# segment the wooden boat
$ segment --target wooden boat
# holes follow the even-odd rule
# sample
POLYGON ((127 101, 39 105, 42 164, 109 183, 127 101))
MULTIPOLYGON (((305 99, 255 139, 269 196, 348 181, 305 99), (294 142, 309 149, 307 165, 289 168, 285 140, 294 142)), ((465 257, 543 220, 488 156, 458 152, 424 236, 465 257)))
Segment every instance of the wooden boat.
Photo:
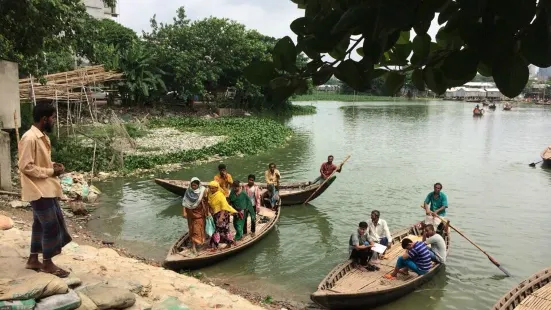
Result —
MULTIPOLYGON (((337 176, 333 176, 320 188, 321 184, 312 184, 309 182, 281 183, 279 190, 279 195, 282 201, 282 205, 286 206, 302 204, 315 192, 310 201, 320 196, 335 180, 337 176), (319 191, 315 191, 319 188, 319 191)), ((155 183, 176 195, 183 196, 186 190, 189 186, 189 181, 161 179, 155 179, 155 183)), ((266 189, 266 183, 256 183, 262 189, 266 189)), ((202 185, 207 186, 209 182, 202 182, 202 185)))
MULTIPOLYGON (((270 219, 264 223, 257 222, 255 235, 253 238, 250 233, 250 218, 248 222, 248 230, 249 234, 244 235, 242 239, 239 241, 237 246, 219 248, 215 253, 208 250, 208 239, 203 249, 198 251, 197 255, 192 254, 188 247, 190 242, 188 233, 186 233, 175 242, 171 247, 163 264, 164 267, 175 271, 197 269, 211 265, 228 258, 250 247, 259 241, 264 237, 275 227, 280 215, 280 208, 276 208, 276 212, 266 207, 261 207, 258 215, 270 219)), ((230 223, 231 228, 234 233, 233 224, 230 223)))
POLYGON ((504 111, 508 111, 512 109, 512 105, 508 103, 505 103, 504 107, 503 108, 504 111))
POLYGON ((473 110, 473 116, 483 116, 484 112, 484 110, 473 110))
MULTIPOLYGON (((439 264, 434 264, 430 271, 424 275, 419 276, 411 272, 409 276, 399 274, 397 280, 388 280, 384 278, 385 274, 392 272, 396 264, 397 258, 405 252, 401 247, 401 239, 422 240, 421 222, 410 227, 396 232, 395 231, 391 249, 385 254, 388 258, 379 262, 380 270, 372 272, 353 268, 351 259, 338 265, 321 281, 316 292, 310 295, 313 302, 323 307, 334 310, 354 309, 363 310, 389 303, 411 292, 434 277, 445 265, 439 264)), ((449 229, 443 233, 449 251, 450 242, 449 229)))
POLYGON ((489 109, 495 110, 496 109, 496 105, 493 103, 489 105, 489 109))
POLYGON ((502 297, 491 309, 494 310, 538 310, 551 309, 551 301, 549 297, 551 294, 551 267, 549 267, 536 273, 529 278, 521 282, 502 297))

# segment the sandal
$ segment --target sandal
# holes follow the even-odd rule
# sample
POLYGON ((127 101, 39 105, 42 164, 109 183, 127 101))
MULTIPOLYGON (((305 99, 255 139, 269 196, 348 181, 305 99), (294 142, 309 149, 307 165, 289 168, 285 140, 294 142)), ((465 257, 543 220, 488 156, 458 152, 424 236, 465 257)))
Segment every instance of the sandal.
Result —
POLYGON ((389 280, 395 280, 398 279, 390 274, 385 274, 383 277, 389 280))
POLYGON ((45 269, 40 269, 40 272, 47 273, 51 274, 60 278, 67 278, 70 274, 71 273, 60 268, 58 268, 54 272, 50 272, 43 270, 45 269))

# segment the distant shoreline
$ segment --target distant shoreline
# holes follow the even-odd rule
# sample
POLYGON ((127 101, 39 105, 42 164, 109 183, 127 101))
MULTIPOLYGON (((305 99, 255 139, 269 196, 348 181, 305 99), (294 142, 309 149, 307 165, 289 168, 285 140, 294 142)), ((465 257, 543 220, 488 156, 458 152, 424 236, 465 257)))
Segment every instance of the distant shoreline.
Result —
MULTIPOLYGON (((300 95, 290 99, 295 102, 302 101, 330 101, 353 102, 380 101, 399 101, 410 100, 406 97, 396 97, 382 96, 360 95, 348 94, 326 93, 318 93, 320 92, 309 95, 300 95)), ((417 97, 410 99, 413 100, 440 100, 440 98, 425 98, 417 97)))

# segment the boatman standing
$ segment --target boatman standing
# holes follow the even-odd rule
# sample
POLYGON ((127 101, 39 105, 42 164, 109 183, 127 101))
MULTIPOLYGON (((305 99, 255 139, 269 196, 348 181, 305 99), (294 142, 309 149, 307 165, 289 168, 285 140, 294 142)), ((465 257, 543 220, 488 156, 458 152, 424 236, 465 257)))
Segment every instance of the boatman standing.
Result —
POLYGON ((434 191, 428 194, 424 202, 424 206, 426 213, 425 225, 431 224, 435 227, 438 227, 442 221, 436 215, 440 217, 445 217, 448 206, 448 202, 447 197, 442 191, 442 184, 437 182, 434 186, 434 191))
POLYGON ((320 168, 320 176, 319 176, 314 180, 313 184, 315 184, 319 182, 323 182, 327 179, 332 175, 334 171, 336 171, 340 173, 342 169, 342 165, 338 167, 334 164, 333 165, 334 156, 329 154, 327 162, 323 163, 320 168))

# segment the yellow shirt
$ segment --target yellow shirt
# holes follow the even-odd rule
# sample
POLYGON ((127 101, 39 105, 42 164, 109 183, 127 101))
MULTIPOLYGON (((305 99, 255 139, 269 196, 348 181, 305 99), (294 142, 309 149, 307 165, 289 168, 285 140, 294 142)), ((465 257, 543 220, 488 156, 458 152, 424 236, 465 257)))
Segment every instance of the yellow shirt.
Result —
POLYGON ((58 178, 54 176, 53 162, 51 160, 51 144, 49 138, 41 131, 33 125, 22 137, 18 146, 18 155, 19 159, 18 164, 20 175, 22 201, 34 201, 43 198, 54 198, 62 196, 62 190, 60 182, 58 178))
POLYGON ((281 177, 280 173, 278 169, 275 169, 273 175, 269 169, 265 171, 265 179, 267 184, 274 184, 275 186, 279 186, 279 180, 281 177), (279 178, 277 177, 278 175, 279 177, 279 178))
POLYGON ((226 179, 224 179, 218 174, 214 176, 214 181, 217 181, 219 184, 222 191, 225 195, 227 197, 229 197, 231 184, 233 183, 233 181, 232 176, 228 173, 226 173, 226 179))

